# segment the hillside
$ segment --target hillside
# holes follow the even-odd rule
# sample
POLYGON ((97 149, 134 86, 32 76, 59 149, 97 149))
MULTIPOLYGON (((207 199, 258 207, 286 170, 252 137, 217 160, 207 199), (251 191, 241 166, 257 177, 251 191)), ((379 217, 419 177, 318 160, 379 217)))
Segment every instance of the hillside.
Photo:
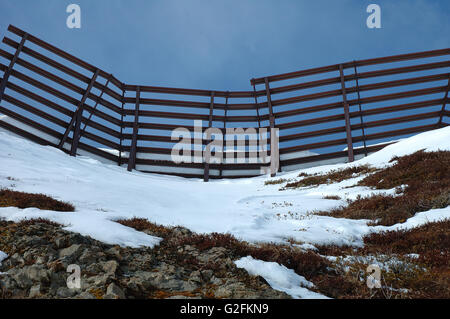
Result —
MULTIPOLYGON (((109 268, 103 264, 115 260, 114 279, 102 280, 77 293, 57 294, 58 288, 50 295, 51 278, 46 278, 36 294, 36 277, 23 285, 9 281, 10 290, 23 296, 72 297, 76 296, 157 297, 183 296, 214 297, 288 297, 275 291, 280 290, 293 297, 392 297, 393 293, 401 297, 423 297, 428 286, 422 289, 409 282, 412 290, 408 292, 408 282, 401 275, 384 286, 401 285, 397 288, 374 291, 365 288, 364 278, 357 289, 348 287, 352 281, 345 276, 357 268, 357 272, 373 263, 381 265, 388 281, 393 266, 415 278, 410 272, 418 267, 430 267, 428 273, 438 272, 445 275, 449 247, 446 221, 450 216, 447 188, 432 188, 427 199, 413 197, 410 184, 414 184, 416 196, 418 187, 412 181, 408 167, 417 167, 417 180, 442 185, 448 182, 448 152, 450 148, 450 127, 412 136, 354 163, 324 166, 280 174, 274 178, 263 177, 205 182, 200 180, 127 171, 123 168, 104 164, 86 157, 73 158, 54 148, 41 146, 0 131, 0 188, 32 194, 42 194, 74 206, 74 211, 56 211, 10 204, 0 205, 1 232, 11 235, 0 242, 0 249, 10 256, 3 261, 0 283, 4 283, 37 264, 37 255, 44 259, 51 247, 36 249, 31 236, 44 236, 50 244, 58 237, 66 238, 66 244, 53 248, 55 260, 39 264, 41 270, 65 256, 63 250, 81 244, 62 265, 77 261, 88 268, 90 264, 99 265, 94 278, 107 274, 109 268), (414 243, 413 232, 429 234, 426 227, 431 227, 441 243, 437 250, 441 252, 443 261, 424 265, 419 253, 407 245, 394 253, 382 245, 388 231, 408 237, 407 242, 414 243), (154 282, 150 293, 145 293, 145 283, 137 289, 123 276, 127 270, 134 274, 145 271, 153 263, 157 272, 173 272, 173 280, 193 282, 192 273, 211 270, 209 278, 226 278, 226 287, 238 285, 241 289, 227 288, 228 293, 217 291, 223 283, 206 281, 189 287, 167 285, 162 278, 158 284, 142 275, 137 280, 154 282), (385 217, 397 203, 407 201, 410 212, 401 216, 385 217), (204 263, 212 258, 224 259, 228 268, 206 269, 204 263), (185 265, 177 254, 188 255, 203 262, 185 265), (261 275, 267 282, 256 282, 239 268, 245 268, 251 275, 261 275), (435 174, 424 174, 425 161, 436 166, 435 174), (91 256, 90 250, 111 252, 80 260, 81 256, 91 256), (146 261, 133 269, 128 265, 133 258, 146 261), (29 248, 36 257, 27 259, 20 255, 29 248), (391 170, 403 157, 407 164, 391 170), (263 286, 268 284, 276 290, 272 293, 263 286), (115 248, 118 252, 123 258, 113 258, 115 248), (29 232, 28 241, 18 235, 29 232), (19 222, 39 218, 41 222, 19 222), (228 235, 196 235, 206 233, 216 233, 228 235), (382 176, 392 179, 392 183, 385 182, 382 176), (433 155, 419 155, 421 150, 433 155), (402 170, 407 173, 394 175, 402 170)), ((448 296, 448 283, 442 281, 435 290, 439 297, 448 296)), ((420 272, 420 281, 427 277, 420 272)))

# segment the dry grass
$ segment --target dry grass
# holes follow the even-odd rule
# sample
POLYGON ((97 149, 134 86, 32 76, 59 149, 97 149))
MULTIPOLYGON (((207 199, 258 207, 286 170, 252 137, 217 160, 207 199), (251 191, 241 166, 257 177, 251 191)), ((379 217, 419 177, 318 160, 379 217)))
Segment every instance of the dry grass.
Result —
POLYGON ((326 212, 318 212, 319 215, 357 219, 371 219, 378 224, 387 226, 402 222, 419 212, 437 208, 444 208, 450 205, 450 151, 428 152, 420 151, 407 156, 393 158, 390 162, 396 162, 393 166, 378 171, 366 177, 357 184, 381 189, 398 188, 397 196, 387 195, 374 195, 367 197, 359 197, 353 201, 349 201, 348 205, 326 212), (407 185, 401 189, 401 185, 407 185))
POLYGON ((328 281, 330 276, 325 276, 323 282, 318 284, 322 292, 328 291, 341 298, 442 298, 446 299, 450 298, 450 231, 450 221, 430 223, 413 229, 370 234, 364 238, 365 247, 356 249, 350 247, 324 246, 317 247, 320 254, 339 256, 358 256, 363 257, 374 256, 378 259, 392 260, 394 258, 402 263, 398 266, 391 266, 389 271, 382 271, 382 277, 383 285, 394 289, 375 289, 371 291, 365 287, 365 283, 355 280, 362 274, 366 274, 367 263, 359 262, 347 263, 340 261, 334 264, 336 267, 339 263, 347 268, 348 272, 339 272, 337 278, 328 281), (419 258, 411 258, 408 254, 418 254, 419 258), (354 282, 354 286, 348 285, 349 282, 354 282))
POLYGON ((44 224, 49 225, 55 227, 63 227, 64 225, 51 221, 47 219, 41 218, 32 218, 34 219, 29 219, 23 220, 17 223, 16 224, 17 227, 25 227, 37 224, 44 224))
POLYGON ((374 233, 364 238, 365 248, 365 252, 384 251, 388 251, 397 254, 420 254, 418 261, 428 267, 440 268, 445 269, 450 265, 449 261, 450 253, 450 220, 439 222, 429 223, 420 227, 405 231, 406 230, 393 231, 381 233, 374 233))
POLYGON ((56 200, 46 195, 42 194, 34 194, 22 192, 15 191, 7 189, 0 189, 0 207, 17 207, 22 209, 27 208, 35 207, 44 210, 48 210, 69 212, 73 212, 75 209, 72 204, 56 200))
POLYGON ((323 197, 323 199, 334 200, 339 200, 342 198, 336 195, 327 195, 323 197))
POLYGON ((308 251, 304 251, 292 246, 266 243, 257 245, 253 245, 246 242, 237 240, 234 236, 227 234, 211 233, 213 234, 196 234, 192 236, 184 238, 180 241, 172 243, 178 246, 191 245, 202 251, 215 247, 223 247, 229 250, 233 258, 237 259, 241 257, 250 256, 256 259, 267 261, 276 262, 283 265, 308 278, 325 272, 329 263, 326 259, 313 252, 308 251))
POLYGON ((155 235, 159 237, 165 238, 170 235, 172 231, 171 228, 156 224, 151 222, 146 219, 142 218, 135 218, 137 217, 130 219, 124 219, 116 220, 116 222, 121 224, 125 226, 133 228, 138 231, 148 231, 155 235))
POLYGON ((270 180, 265 181, 264 185, 275 185, 284 183, 288 181, 287 179, 281 178, 280 179, 276 179, 270 180))
POLYGON ((326 184, 337 183, 353 177, 356 177, 365 174, 371 173, 376 171, 375 169, 367 165, 362 165, 358 166, 349 167, 344 169, 332 170, 325 174, 310 174, 302 173, 298 176, 304 178, 300 180, 286 184, 285 189, 290 188, 295 188, 317 186, 321 184, 326 184))

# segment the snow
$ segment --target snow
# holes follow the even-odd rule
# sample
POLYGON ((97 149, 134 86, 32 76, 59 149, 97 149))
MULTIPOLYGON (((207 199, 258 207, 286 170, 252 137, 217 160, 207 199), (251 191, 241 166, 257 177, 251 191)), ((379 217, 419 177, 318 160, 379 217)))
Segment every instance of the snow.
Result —
POLYGON ((65 225, 64 229, 74 232, 78 232, 82 235, 88 236, 108 244, 126 246, 136 248, 143 246, 153 247, 161 242, 161 238, 151 236, 122 225, 104 217, 103 212, 92 210, 85 210, 78 212, 59 212, 42 210, 35 208, 19 209, 15 207, 8 207, 0 209, 0 216, 4 216, 9 221, 19 221, 25 218, 30 219, 45 218, 56 222, 65 225))
POLYGON ((243 268, 251 275, 259 275, 265 279, 273 289, 285 292, 294 298, 301 299, 325 299, 329 298, 321 294, 310 291, 308 288, 313 288, 314 284, 306 280, 304 277, 297 274, 292 270, 287 268, 286 267, 275 262, 267 262, 255 259, 250 256, 246 256, 234 262, 238 268, 243 268))
MULTIPOLYGON (((379 193, 394 194, 394 190, 375 190, 365 187, 353 187, 363 176, 352 178, 339 183, 314 187, 279 191, 280 185, 263 185, 270 178, 266 176, 234 180, 215 180, 205 184, 202 180, 127 171, 121 167, 106 164, 84 156, 70 157, 55 148, 41 146, 6 132, 0 132, 0 186, 33 193, 44 193, 58 199, 73 203, 77 210, 72 213, 51 212, 36 209, 0 208, 0 218, 16 221, 26 218, 43 217, 64 224, 66 228, 108 243, 134 247, 155 245, 161 240, 116 223, 115 219, 137 217, 146 218, 155 223, 172 226, 180 225, 199 233, 219 232, 232 234, 241 239, 254 242, 267 242, 286 243, 289 238, 304 244, 328 244, 362 246, 362 238, 370 232, 414 227, 433 220, 450 218, 450 208, 420 213, 400 225, 388 227, 378 226, 368 226, 366 220, 354 220, 313 215, 313 211, 328 210, 345 204, 347 199, 379 193), (325 195, 338 195, 342 200, 324 200, 325 195)), ((421 149, 432 150, 450 150, 450 127, 415 135, 353 163, 321 166, 302 170, 307 173, 315 173, 362 164, 369 164, 379 167, 386 166, 393 155, 406 155, 421 149)), ((296 178, 301 171, 283 173, 275 178, 296 178)))
POLYGON ((427 223, 432 222, 437 222, 445 220, 450 218, 450 205, 445 208, 428 210, 423 212, 417 213, 412 217, 407 220, 403 223, 398 224, 390 226, 374 226, 372 231, 387 231, 406 230, 418 227, 427 223))
MULTIPOLYGON (((33 208, 0 207, 0 218, 12 221, 41 217, 63 224, 65 229, 85 235, 106 243, 132 247, 153 246, 158 245, 161 239, 119 224, 115 220, 122 218, 146 218, 155 223, 170 226, 182 225, 197 233, 219 232, 232 234, 240 239, 255 242, 287 243, 291 239, 295 240, 297 248, 315 250, 315 245, 329 244, 363 246, 362 238, 369 233, 418 227, 426 223, 450 218, 450 207, 422 212, 402 223, 391 226, 368 226, 368 220, 355 220, 314 215, 314 211, 329 210, 346 204, 347 199, 383 193, 395 195, 395 190, 376 190, 354 185, 365 176, 354 177, 339 183, 279 191, 280 185, 264 185, 265 181, 278 178, 297 179, 299 173, 325 173, 330 170, 365 164, 380 167, 390 166, 391 157, 407 155, 422 149, 427 151, 450 150, 450 127, 417 135, 400 141, 353 163, 328 165, 279 174, 274 178, 266 176, 234 180, 215 180, 205 184, 202 180, 126 171, 124 167, 103 163, 96 159, 84 156, 70 157, 58 149, 38 145, 7 132, 0 131, 0 187, 33 193, 44 193, 53 197, 74 204, 76 212, 60 212, 41 210, 33 208), (322 199, 328 195, 338 195, 342 200, 322 199)), ((273 288, 286 292, 295 298, 326 298, 309 290, 313 285, 292 270, 276 263, 256 260, 251 257, 245 257, 235 262, 237 266, 245 269, 251 274, 263 276, 273 288)), ((0 263, 7 255, 0 252, 0 263)))

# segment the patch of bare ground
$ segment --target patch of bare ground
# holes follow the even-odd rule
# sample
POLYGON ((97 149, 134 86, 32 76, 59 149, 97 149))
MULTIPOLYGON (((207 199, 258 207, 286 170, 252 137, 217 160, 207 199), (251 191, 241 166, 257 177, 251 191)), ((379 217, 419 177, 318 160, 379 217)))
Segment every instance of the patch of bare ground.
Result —
MULTIPOLYGON (((161 243, 164 250, 171 251, 183 247, 194 247, 200 251, 207 251, 215 247, 225 248, 229 257, 234 260, 247 256, 251 256, 256 259, 282 264, 315 284, 315 291, 334 298, 450 298, 450 271, 449 267, 450 245, 450 220, 436 223, 430 223, 414 229, 381 233, 374 233, 364 238, 365 247, 361 248, 330 246, 318 246, 318 251, 303 250, 291 245, 269 244, 253 244, 239 240, 229 234, 193 234, 182 237, 171 237, 161 243), (366 284, 366 279, 369 274, 366 268, 375 261, 386 264, 386 268, 382 272, 383 289, 369 289, 366 284), (328 259, 324 255, 339 257, 334 260, 328 259)), ((182 262, 195 265, 195 260, 184 257, 182 262)), ((218 267, 212 263, 208 267, 218 267)))

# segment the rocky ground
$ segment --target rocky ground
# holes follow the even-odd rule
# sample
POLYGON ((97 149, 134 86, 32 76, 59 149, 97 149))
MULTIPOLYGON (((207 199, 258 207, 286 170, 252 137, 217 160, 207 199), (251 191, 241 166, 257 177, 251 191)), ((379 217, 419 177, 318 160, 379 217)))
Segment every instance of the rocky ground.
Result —
MULTIPOLYGON (((63 230, 60 225, 42 221, 15 223, 0 221, 0 250, 6 252, 9 256, 0 267, 0 298, 69 298, 112 299, 125 298, 291 298, 284 293, 272 289, 262 277, 250 276, 245 270, 237 268, 233 261, 232 252, 223 247, 215 247, 205 250, 200 250, 190 245, 177 245, 176 243, 188 242, 187 237, 192 236, 191 231, 180 227, 172 229, 158 246, 152 248, 142 248, 136 249, 107 245, 96 240, 63 230), (81 289, 68 289, 66 282, 69 275, 66 268, 73 263, 81 267, 81 289)), ((160 235, 147 231, 153 235, 160 235)))

